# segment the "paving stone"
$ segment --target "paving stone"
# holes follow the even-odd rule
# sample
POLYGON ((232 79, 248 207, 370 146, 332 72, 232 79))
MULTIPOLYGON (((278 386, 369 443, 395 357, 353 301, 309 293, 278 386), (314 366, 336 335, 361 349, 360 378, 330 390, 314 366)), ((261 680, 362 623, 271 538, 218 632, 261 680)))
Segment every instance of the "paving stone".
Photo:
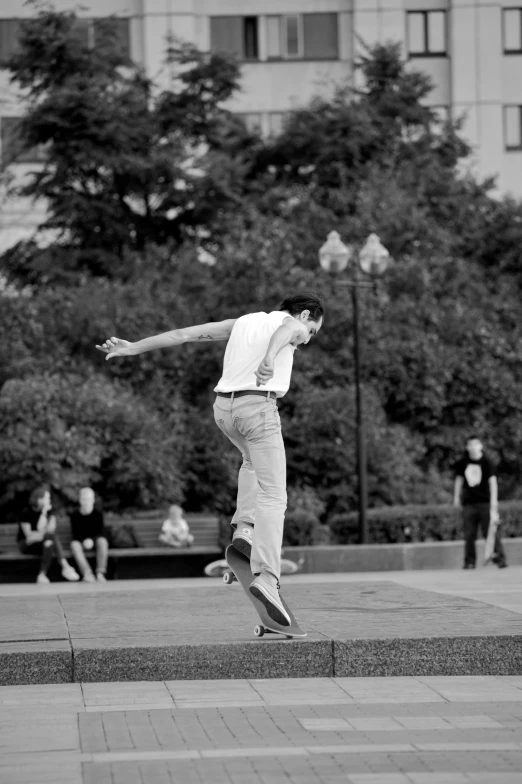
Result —
POLYGON ((60 706, 71 705, 81 709, 84 704, 82 689, 79 684, 43 684, 12 686, 0 686, 0 710, 5 706, 13 705, 19 707, 24 705, 33 706, 43 705, 47 706, 62 705, 60 706))

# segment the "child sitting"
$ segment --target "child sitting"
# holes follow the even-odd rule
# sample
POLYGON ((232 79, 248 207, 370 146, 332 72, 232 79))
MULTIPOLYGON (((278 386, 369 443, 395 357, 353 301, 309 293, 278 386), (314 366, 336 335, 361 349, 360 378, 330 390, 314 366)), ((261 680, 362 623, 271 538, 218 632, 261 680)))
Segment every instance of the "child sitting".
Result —
POLYGON ((163 543, 170 546, 179 548, 184 547, 190 547, 195 539, 191 533, 190 535, 189 527, 183 516, 183 509, 178 505, 173 505, 169 507, 169 516, 164 522, 162 526, 162 531, 159 536, 159 540, 163 543))

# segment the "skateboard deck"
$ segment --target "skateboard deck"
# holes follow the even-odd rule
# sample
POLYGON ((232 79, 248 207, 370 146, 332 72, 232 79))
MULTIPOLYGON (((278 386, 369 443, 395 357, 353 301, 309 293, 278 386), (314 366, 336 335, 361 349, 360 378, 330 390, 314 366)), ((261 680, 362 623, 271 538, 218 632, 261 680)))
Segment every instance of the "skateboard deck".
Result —
POLYGON ((498 527, 498 518, 497 521, 493 522, 490 520, 487 537, 486 536, 484 555, 484 565, 486 565, 491 561, 494 551, 495 540, 498 527))
MULTIPOLYGON (((289 638, 298 637, 306 637, 308 634, 301 629, 295 617, 287 605, 283 597, 280 595, 282 603, 291 620, 291 626, 282 626, 277 623, 269 616, 263 603, 251 594, 248 590, 253 578, 249 559, 241 553, 232 545, 232 544, 227 547, 226 554, 226 559, 230 568, 256 610, 259 616, 261 623, 255 627, 254 633, 257 637, 261 637, 265 633, 274 633, 281 634, 289 638)), ((223 580, 228 584, 232 581, 229 580, 223 580)))

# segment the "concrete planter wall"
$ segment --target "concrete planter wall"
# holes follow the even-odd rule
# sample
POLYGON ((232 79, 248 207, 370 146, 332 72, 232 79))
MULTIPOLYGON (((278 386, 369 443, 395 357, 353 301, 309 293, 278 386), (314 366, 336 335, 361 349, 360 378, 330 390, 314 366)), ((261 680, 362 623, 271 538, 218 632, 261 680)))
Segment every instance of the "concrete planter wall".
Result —
MULTIPOLYGON (((461 569, 463 561, 464 541, 456 541, 402 544, 350 545, 341 545, 290 547, 284 548, 284 557, 297 562, 302 561, 301 572, 306 573, 337 572, 369 572, 438 569, 461 569)), ((522 564, 522 537, 504 539, 508 565, 522 564)), ((484 540, 477 541, 477 566, 482 565, 484 552, 484 540)))

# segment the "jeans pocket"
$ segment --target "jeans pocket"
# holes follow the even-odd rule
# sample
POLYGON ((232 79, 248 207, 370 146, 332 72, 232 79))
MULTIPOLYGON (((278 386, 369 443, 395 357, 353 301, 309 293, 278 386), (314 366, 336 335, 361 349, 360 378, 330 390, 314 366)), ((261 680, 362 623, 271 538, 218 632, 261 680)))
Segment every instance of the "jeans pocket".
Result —
POLYGON ((245 416, 234 416, 232 421, 235 428, 245 439, 254 442, 261 440, 265 434, 265 410, 258 410, 256 413, 245 416))

